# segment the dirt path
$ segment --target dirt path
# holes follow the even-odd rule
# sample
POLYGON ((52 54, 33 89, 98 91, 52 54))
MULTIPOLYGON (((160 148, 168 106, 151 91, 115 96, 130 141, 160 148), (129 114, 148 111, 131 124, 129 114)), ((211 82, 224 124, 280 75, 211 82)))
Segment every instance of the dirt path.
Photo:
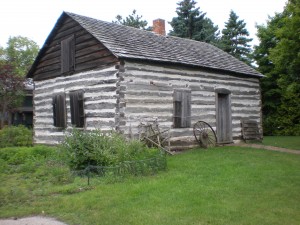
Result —
POLYGON ((269 150, 273 151, 284 152, 294 154, 300 154, 300 150, 295 150, 289 149, 278 147, 272 146, 268 146, 260 144, 250 144, 244 143, 240 143, 238 144, 234 144, 231 146, 236 146, 249 147, 253 148, 269 150))
POLYGON ((29 217, 17 219, 18 218, 0 220, 0 225, 68 225, 64 223, 56 220, 57 219, 47 217, 35 216, 33 217, 29 217))

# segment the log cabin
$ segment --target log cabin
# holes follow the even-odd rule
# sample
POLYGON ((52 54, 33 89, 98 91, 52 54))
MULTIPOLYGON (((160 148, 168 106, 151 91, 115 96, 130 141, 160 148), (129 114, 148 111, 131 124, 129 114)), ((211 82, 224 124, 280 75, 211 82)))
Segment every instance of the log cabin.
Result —
POLYGON ((63 12, 45 42, 27 75, 28 78, 33 78, 35 83, 33 98, 34 104, 34 143, 57 144, 63 139, 65 132, 74 127, 86 130, 100 129, 104 132, 114 130, 122 132, 126 136, 138 136, 139 123, 156 120, 162 128, 170 129, 173 149, 180 149, 189 148, 195 145, 195 139, 193 135, 193 124, 200 120, 207 122, 216 132, 218 143, 230 143, 241 140, 242 135, 241 120, 249 119, 257 122, 261 131, 262 127, 260 79, 263 75, 237 59, 214 46, 207 43, 165 35, 164 20, 158 19, 153 21, 153 32, 102 21, 88 17, 68 12, 63 12))

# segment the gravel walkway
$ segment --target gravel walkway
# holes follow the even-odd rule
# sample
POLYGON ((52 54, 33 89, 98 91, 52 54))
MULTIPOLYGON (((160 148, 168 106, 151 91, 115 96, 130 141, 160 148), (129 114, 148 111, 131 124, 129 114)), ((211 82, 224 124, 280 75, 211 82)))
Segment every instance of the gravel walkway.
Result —
POLYGON ((35 216, 34 217, 18 218, 20 219, 16 218, 10 219, 0 220, 0 225, 68 225, 64 223, 56 220, 57 219, 47 217, 35 216))

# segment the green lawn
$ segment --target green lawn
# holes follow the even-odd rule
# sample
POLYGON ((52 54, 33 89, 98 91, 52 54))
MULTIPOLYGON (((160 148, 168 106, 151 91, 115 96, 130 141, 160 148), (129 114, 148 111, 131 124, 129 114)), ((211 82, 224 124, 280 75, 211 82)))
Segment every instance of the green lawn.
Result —
POLYGON ((44 166, 35 168, 39 173, 33 171, 26 173, 26 168, 21 172, 17 169, 9 174, 1 172, 0 177, 1 184, 0 189, 0 217, 39 215, 53 216, 71 225, 124 224, 138 225, 143 224, 183 225, 190 224, 216 225, 221 224, 252 225, 262 224, 266 225, 299 224, 300 218, 300 173, 300 156, 284 153, 237 147, 221 147, 213 149, 205 150, 199 149, 168 157, 168 170, 157 175, 145 177, 136 177, 125 179, 121 182, 113 182, 109 180, 91 179, 91 185, 87 186, 86 179, 76 178, 73 182, 63 185, 52 184, 46 179, 53 167, 50 162, 47 174, 44 166), (37 174, 44 174, 44 176, 37 176, 37 174))
POLYGON ((264 136, 263 143, 265 145, 267 145, 279 147, 291 149, 300 150, 300 136, 264 136))

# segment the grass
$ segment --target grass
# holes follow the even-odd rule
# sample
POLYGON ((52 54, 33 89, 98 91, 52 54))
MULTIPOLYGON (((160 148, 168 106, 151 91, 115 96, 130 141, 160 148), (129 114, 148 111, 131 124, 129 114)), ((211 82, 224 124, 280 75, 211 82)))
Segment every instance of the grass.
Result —
POLYGON ((263 140, 263 144, 266 145, 279 147, 291 149, 298 150, 300 150, 300 136, 265 136, 263 140))
MULTIPOLYGON (((168 170, 157 175, 144 177, 130 177, 120 182, 114 182, 108 179, 92 179, 91 185, 87 186, 86 179, 80 178, 64 183, 51 182, 51 169, 56 166, 49 167, 43 181, 36 174, 36 170, 29 173, 10 170, 10 174, 0 173, 1 187, 0 197, 5 200, 6 204, 0 204, 0 217, 24 216, 29 215, 42 215, 53 216, 71 225, 79 224, 83 225, 98 224, 173 224, 211 224, 215 225, 224 224, 262 224, 266 225, 299 224, 300 218, 300 195, 299 191, 300 181, 300 157, 296 155, 238 147, 224 147, 207 150, 198 149, 173 156, 168 158, 168 170)), ((41 172, 46 169, 40 168, 41 172)))

